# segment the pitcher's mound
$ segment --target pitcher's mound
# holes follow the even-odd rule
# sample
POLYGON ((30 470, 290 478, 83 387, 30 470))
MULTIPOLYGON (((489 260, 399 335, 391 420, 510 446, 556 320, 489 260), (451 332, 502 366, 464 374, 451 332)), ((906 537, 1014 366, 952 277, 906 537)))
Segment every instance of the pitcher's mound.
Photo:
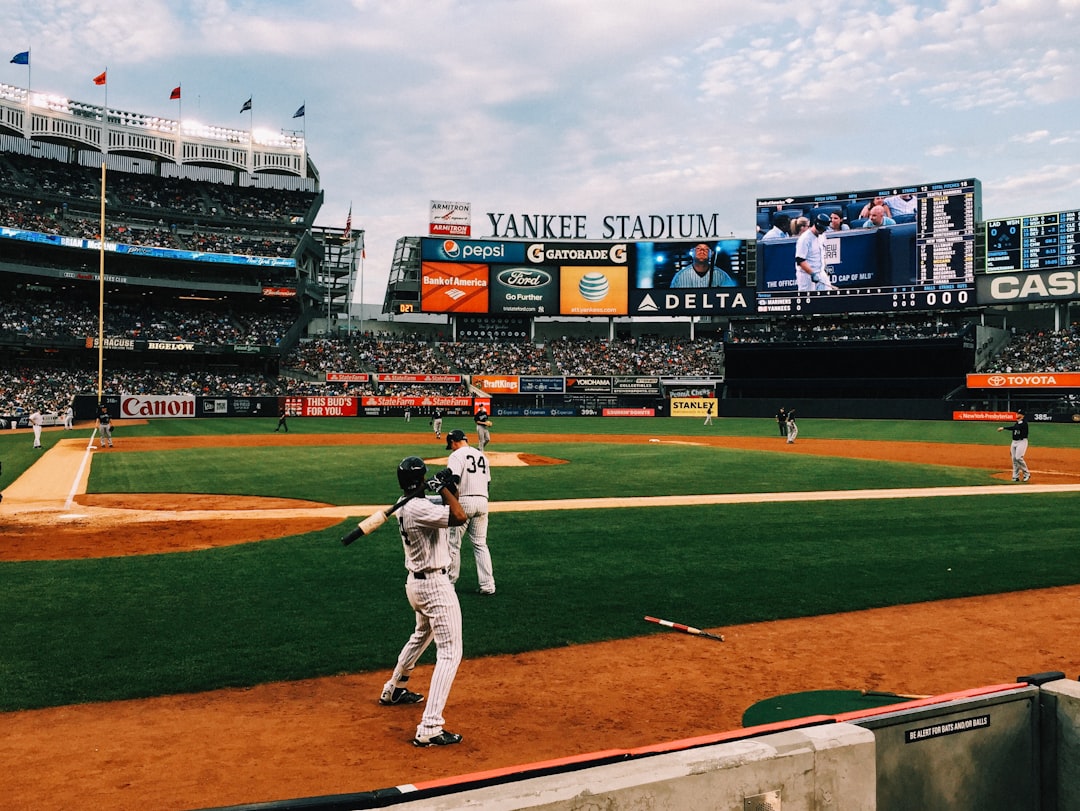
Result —
MULTIPOLYGON (((513 466, 533 466, 567 464, 567 460, 548 457, 527 453, 495 452, 485 451, 484 454, 492 466, 506 467, 513 466)), ((425 460, 430 465, 447 465, 447 457, 425 460)))

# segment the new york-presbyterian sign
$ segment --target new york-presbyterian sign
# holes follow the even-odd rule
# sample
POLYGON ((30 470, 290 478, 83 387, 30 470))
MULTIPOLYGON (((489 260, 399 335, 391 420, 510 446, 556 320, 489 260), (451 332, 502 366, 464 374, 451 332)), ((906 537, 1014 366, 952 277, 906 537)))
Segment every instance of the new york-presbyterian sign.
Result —
MULTIPOLYGON (((654 214, 640 215, 610 214, 600 217, 600 240, 669 240, 720 239, 717 213, 707 214, 654 214)), ((590 240, 588 216, 576 214, 520 214, 487 212, 492 237, 501 239, 590 240)))

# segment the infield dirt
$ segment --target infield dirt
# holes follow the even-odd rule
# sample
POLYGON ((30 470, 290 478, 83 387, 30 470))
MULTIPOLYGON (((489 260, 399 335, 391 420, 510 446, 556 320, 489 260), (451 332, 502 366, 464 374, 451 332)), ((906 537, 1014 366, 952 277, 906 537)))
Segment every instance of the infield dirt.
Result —
MULTIPOLYGON (((927 695, 1013 681, 1022 674, 1059 670, 1071 676, 1080 673, 1080 652, 1067 640, 1080 638, 1080 590, 1077 586, 712 629, 727 637, 723 644, 676 633, 501 657, 464 659, 447 709, 464 743, 445 749, 416 750, 409 745, 417 717, 414 707, 381 707, 376 700, 387 673, 380 672, 141 700, 70 706, 0 715, 0 788, 8 808, 174 811, 376 789, 607 749, 639 746, 735 729, 749 705, 771 695, 814 689, 862 689, 927 695)), ((220 544, 258 541, 332 526, 354 512, 326 514, 324 505, 296 501, 201 496, 197 511, 186 510, 190 497, 142 495, 88 496, 67 492, 84 445, 69 439, 49 452, 6 492, 0 511, 0 561, 191 551, 220 544), (81 517, 62 519, 57 501, 81 517)), ((782 439, 670 438, 666 440, 793 453, 918 462, 947 459, 949 464, 993 470, 1006 481, 1007 447, 815 440, 785 446, 782 439)), ((1080 484, 1080 452, 1037 448, 1027 456, 1036 482, 1080 484)), ((643 437, 499 435, 500 447, 560 442, 640 442, 643 437)), ((205 440, 198 438, 124 439, 106 453, 189 447, 205 440)), ((326 437, 293 434, 232 437, 228 445, 327 443, 326 437)), ((334 443, 415 444, 415 435, 335 436, 334 443)), ((432 666, 421 665, 413 678, 417 690, 426 685, 432 666)))

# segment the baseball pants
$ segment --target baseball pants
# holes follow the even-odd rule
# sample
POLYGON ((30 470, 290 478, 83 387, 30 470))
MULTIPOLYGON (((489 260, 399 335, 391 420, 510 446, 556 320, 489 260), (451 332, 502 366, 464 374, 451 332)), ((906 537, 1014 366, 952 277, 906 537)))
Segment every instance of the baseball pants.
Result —
POLYGON ((451 583, 456 583, 460 575, 462 539, 467 535, 472 546, 476 563, 478 580, 481 591, 488 592, 495 592, 495 580, 493 574, 492 558, 486 541, 488 522, 488 499, 481 496, 462 496, 459 500, 469 519, 465 525, 450 528, 450 552, 451 562, 448 571, 451 583))
POLYGON ((1019 477, 1029 475, 1029 469, 1025 460, 1026 451, 1028 447, 1028 439, 1012 440, 1010 448, 1012 464, 1012 475, 1014 480, 1021 478, 1019 477))
POLYGON ((418 661, 433 640, 436 644, 437 654, 423 715, 416 731, 416 737, 436 735, 443 731, 444 718, 443 713, 455 677, 463 655, 462 634, 462 615, 456 593, 446 574, 429 572, 424 580, 410 575, 406 583, 406 594, 416 614, 415 630, 401 651, 391 681, 392 686, 399 686, 407 681, 418 661))

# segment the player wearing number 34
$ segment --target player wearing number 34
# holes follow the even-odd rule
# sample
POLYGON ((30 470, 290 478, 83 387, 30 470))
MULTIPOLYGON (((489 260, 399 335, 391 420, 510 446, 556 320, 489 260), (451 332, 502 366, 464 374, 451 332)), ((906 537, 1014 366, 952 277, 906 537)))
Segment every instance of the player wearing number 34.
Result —
POLYGON ((447 434, 446 450, 452 451, 447 462, 449 469, 459 477, 458 496, 463 509, 468 518, 467 524, 450 528, 450 548, 451 560, 448 572, 452 583, 456 583, 460 575, 462 539, 467 535, 472 546, 476 563, 480 594, 493 595, 496 589, 491 556, 487 543, 488 511, 488 498, 490 479, 490 468, 488 460, 483 451, 469 445, 466 434, 461 429, 454 429, 447 434))

